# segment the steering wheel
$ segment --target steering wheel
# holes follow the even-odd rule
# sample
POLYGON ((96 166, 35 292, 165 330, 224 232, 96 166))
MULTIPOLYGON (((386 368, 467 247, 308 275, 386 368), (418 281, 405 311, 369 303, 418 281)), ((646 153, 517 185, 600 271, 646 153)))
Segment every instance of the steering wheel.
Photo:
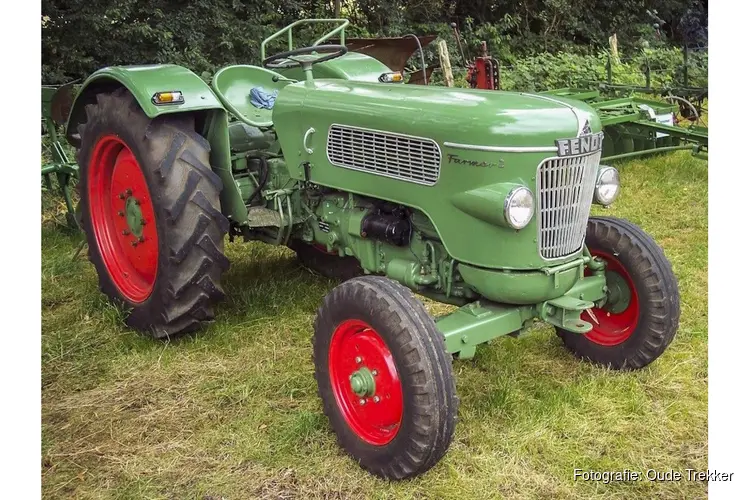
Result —
POLYGON ((297 67, 310 67, 315 64, 331 60, 342 56, 348 52, 347 47, 342 45, 322 45, 316 46, 306 47, 276 54, 268 57, 262 63, 265 68, 272 69, 283 69, 297 67), (311 54, 320 55, 320 57, 299 57, 297 56, 313 55, 311 54))

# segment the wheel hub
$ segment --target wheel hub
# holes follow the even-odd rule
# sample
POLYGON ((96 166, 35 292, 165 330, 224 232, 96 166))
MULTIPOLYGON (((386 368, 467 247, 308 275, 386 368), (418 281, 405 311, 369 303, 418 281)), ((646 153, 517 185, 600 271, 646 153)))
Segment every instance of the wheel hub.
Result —
POLYGON ((342 322, 335 330, 332 336, 329 351, 329 374, 332 390, 343 419, 355 434, 365 442, 379 446, 389 443, 398 433, 403 415, 403 397, 401 383, 392 354, 382 337, 372 327, 360 320, 350 319, 342 322))
POLYGON ((155 220, 156 212, 151 201, 148 184, 138 160, 126 143, 116 135, 102 136, 93 148, 87 169, 87 195, 92 232, 102 260, 113 283, 124 298, 133 303, 141 303, 150 296, 155 284, 159 258, 158 237, 155 220))
POLYGON ((614 255, 600 251, 592 250, 592 254, 606 263, 606 284, 608 291, 606 303, 600 308, 594 308, 591 312, 597 320, 590 331, 584 335, 594 343, 609 347, 620 344, 628 340, 637 327, 640 310, 638 296, 634 283, 627 270, 623 265, 614 255))
POLYGON ((606 283, 608 290, 607 301, 604 308, 612 313, 618 314, 624 312, 629 306, 631 298, 631 293, 627 282, 624 277, 616 272, 608 271, 605 273, 606 279, 606 283))
POLYGON ((143 235, 143 229, 146 222, 143 216, 140 206, 140 201, 133 196, 129 196, 125 202, 125 215, 128 226, 133 235, 140 237, 143 235))
POLYGON ((361 397, 372 397, 376 392, 375 379, 372 372, 368 368, 364 367, 351 374, 350 377, 350 383, 352 391, 357 395, 361 397))

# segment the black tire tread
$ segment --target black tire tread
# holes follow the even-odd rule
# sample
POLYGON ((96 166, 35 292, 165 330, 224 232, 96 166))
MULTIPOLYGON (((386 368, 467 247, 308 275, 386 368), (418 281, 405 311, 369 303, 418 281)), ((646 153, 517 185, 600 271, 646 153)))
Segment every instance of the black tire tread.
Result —
MULTIPOLYGON (((229 228, 229 222, 218 209, 221 180, 209 167, 209 143, 192 129, 192 116, 180 114, 149 119, 126 88, 120 88, 114 92, 96 95, 96 103, 85 106, 86 122, 78 127, 82 144, 76 155, 84 177, 86 173, 88 157, 100 133, 115 133, 125 141, 137 157, 147 179, 157 222, 160 256, 155 287, 150 297, 142 304, 131 304, 121 296, 109 277, 89 227, 83 227, 89 239, 89 257, 97 269, 101 290, 114 301, 125 305, 129 312, 127 322, 130 326, 147 331, 155 338, 163 338, 196 330, 205 322, 214 319, 213 305, 225 295, 220 283, 221 274, 230 266, 223 252, 224 236, 229 228)), ((87 216, 85 226, 91 224, 87 216)))
POLYGON ((356 277, 339 285, 326 296, 315 320, 315 335, 313 339, 316 363, 315 373, 325 412, 335 431, 340 445, 360 462, 361 466, 375 475, 391 479, 402 479, 419 475, 434 466, 447 452, 455 430, 459 403, 452 371, 451 357, 445 350, 443 338, 421 302, 414 298, 408 289, 387 278, 376 276, 356 277), (352 303, 361 303, 374 314, 384 315, 389 324, 398 326, 389 337, 398 345, 388 345, 395 357, 411 361, 398 366, 405 395, 404 405, 412 405, 414 421, 404 423, 394 441, 381 449, 367 445, 359 440, 339 418, 339 411, 335 401, 328 395, 330 386, 326 364, 327 339, 333 326, 329 322, 331 312, 352 303), (406 400, 407 391, 412 395, 411 401, 406 400), (413 396, 428 396, 419 401, 413 396))
POLYGON ((610 347, 600 346, 587 340, 584 336, 560 329, 556 330, 566 347, 578 357, 616 369, 630 370, 643 368, 659 357, 674 339, 678 327, 680 314, 680 300, 677 280, 662 248, 638 226, 626 220, 612 217, 591 217, 587 230, 587 244, 604 245, 615 255, 624 254, 631 268, 638 275, 632 275, 636 288, 640 286, 641 310, 638 326, 629 339, 620 345, 610 347))

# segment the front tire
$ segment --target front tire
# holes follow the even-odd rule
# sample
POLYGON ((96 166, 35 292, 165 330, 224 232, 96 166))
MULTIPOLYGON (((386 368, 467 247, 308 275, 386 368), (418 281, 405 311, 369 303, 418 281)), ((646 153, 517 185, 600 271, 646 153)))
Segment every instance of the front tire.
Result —
POLYGON ((230 264, 223 252, 224 236, 228 229, 228 221, 219 210, 219 193, 222 188, 221 180, 209 167, 209 144, 194 131, 191 116, 178 115, 148 119, 127 90, 121 89, 111 94, 98 94, 97 103, 86 106, 87 121, 79 127, 81 143, 77 158, 81 169, 81 208, 83 228, 87 236, 90 260, 97 270, 100 288, 105 295, 128 310, 127 324, 160 338, 196 330, 203 322, 213 319, 213 304, 224 296, 220 283, 221 275, 230 264))
POLYGON ((445 351, 443 338, 422 304, 412 296, 409 290, 387 278, 368 276, 355 278, 339 285, 326 296, 315 321, 314 350, 315 374, 323 407, 341 446, 372 474, 389 479, 402 479, 418 475, 433 467, 448 450, 455 428, 458 404, 450 357, 445 351))
POLYGON ((583 314, 581 318, 593 324, 593 330, 583 335, 557 328, 557 332, 566 347, 578 357, 615 369, 640 369, 657 359, 673 340, 679 324, 680 302, 677 281, 670 264, 663 251, 650 236, 637 226, 625 220, 608 217, 592 217, 587 226, 586 244, 592 255, 601 258, 606 264, 607 287, 610 291, 609 302, 602 308, 596 308, 592 311, 599 323, 593 322, 590 316, 583 314))

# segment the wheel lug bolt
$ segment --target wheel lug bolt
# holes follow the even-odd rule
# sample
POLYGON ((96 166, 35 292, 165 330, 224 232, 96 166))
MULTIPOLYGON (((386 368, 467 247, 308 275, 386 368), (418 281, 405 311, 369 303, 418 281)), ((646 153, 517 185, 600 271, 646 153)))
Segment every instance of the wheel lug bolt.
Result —
POLYGON ((126 230, 123 230, 122 233, 122 235, 126 236, 130 234, 130 231, 126 230))
POLYGON ((128 196, 132 194, 132 190, 128 188, 127 190, 126 188, 125 195, 128 196))
POLYGON ((123 211, 119 211, 117 212, 118 216, 123 217, 125 215, 123 211))
POLYGON ((375 396, 373 399, 374 402, 377 403, 381 400, 380 399, 379 396, 375 396))
POLYGON ((373 370, 372 373, 373 376, 377 376, 378 375, 378 371, 377 370, 373 370))
POLYGON ((125 195, 126 196, 124 193, 120 193, 118 196, 119 199, 125 199, 125 195))
POLYGON ((148 222, 146 220, 142 218, 140 221, 141 224, 144 225, 148 222))
POLYGON ((133 247, 137 247, 138 243, 138 242, 139 241, 135 240, 131 242, 131 244, 133 247))
POLYGON ((361 364, 363 360, 362 361, 362 357, 358 356, 355 358, 355 362, 359 364, 361 364))
POLYGON ((136 199, 135 198, 134 203, 137 207, 138 206, 140 205, 140 201, 136 199))
POLYGON ((144 242, 145 240, 146 239, 142 236, 141 235, 138 239, 138 242, 144 242))
POLYGON ((360 406, 363 406, 365 403, 365 399, 360 399, 359 402, 360 406))

